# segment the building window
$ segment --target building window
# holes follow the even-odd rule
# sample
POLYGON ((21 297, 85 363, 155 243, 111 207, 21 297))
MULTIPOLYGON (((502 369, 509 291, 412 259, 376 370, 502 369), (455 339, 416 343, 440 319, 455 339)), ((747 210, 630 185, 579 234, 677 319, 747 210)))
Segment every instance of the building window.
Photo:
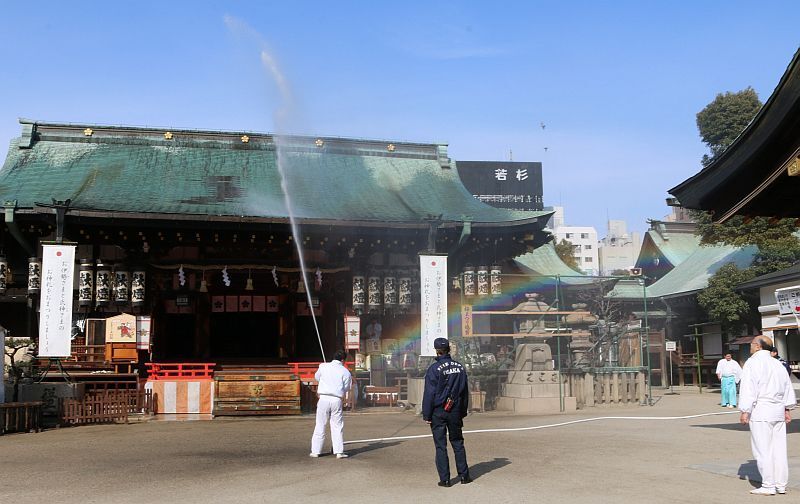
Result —
POLYGON ((590 250, 592 249, 592 245, 586 244, 588 245, 583 246, 585 247, 585 250, 590 250))
POLYGON ((566 239, 570 239, 572 236, 572 234, 570 233, 566 233, 566 236, 565 234, 566 239))
POLYGON ((581 239, 588 239, 588 233, 581 233, 581 239))
POLYGON ((585 257, 584 260, 584 262, 589 263, 593 262, 592 261, 592 257, 585 257))

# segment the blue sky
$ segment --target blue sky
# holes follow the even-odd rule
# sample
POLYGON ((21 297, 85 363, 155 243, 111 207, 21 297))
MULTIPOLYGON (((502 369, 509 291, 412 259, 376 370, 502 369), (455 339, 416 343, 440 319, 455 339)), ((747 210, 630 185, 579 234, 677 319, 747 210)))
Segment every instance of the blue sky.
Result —
POLYGON ((795 1, 599 2, 541 1, 519 2, 270 2, 54 2, 6 2, 0 18, 0 150, 19 133, 18 117, 50 121, 294 133, 448 143, 451 158, 458 160, 507 160, 543 162, 545 205, 565 205, 568 225, 594 225, 603 236, 607 218, 627 220, 630 228, 644 232, 647 219, 666 216, 665 191, 696 172, 705 149, 696 132, 695 115, 720 92, 754 87, 763 101, 768 98, 800 43, 800 3, 795 1), (282 90, 260 56, 265 50, 285 81, 282 90))

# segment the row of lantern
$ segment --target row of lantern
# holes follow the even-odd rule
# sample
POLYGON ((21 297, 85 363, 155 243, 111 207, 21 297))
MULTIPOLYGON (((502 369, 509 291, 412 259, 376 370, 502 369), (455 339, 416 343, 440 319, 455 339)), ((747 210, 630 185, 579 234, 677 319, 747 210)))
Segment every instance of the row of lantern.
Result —
POLYGON ((106 306, 112 301, 118 304, 130 303, 134 306, 140 306, 144 304, 145 298, 145 284, 146 274, 144 270, 134 270, 131 274, 127 269, 117 268, 112 269, 111 266, 98 261, 94 272, 94 261, 89 259, 81 259, 78 280, 78 300, 80 306, 91 306, 93 293, 96 306, 106 306))
MULTIPOLYGON (((81 259, 78 274, 78 301, 80 306, 92 306, 93 297, 97 306, 106 306, 112 301, 119 304, 131 302, 133 306, 140 306, 144 304, 145 296, 145 283, 146 273, 142 270, 136 270, 131 274, 127 270, 119 268, 114 269, 98 260, 95 273, 95 264, 92 259, 81 259)), ((38 294, 41 289, 42 264, 40 258, 29 258, 28 269, 28 294, 38 294)), ((0 284, 3 288, 0 293, 4 292, 5 284, 5 274, 0 284)), ((0 270, 7 269, 6 263, 0 263, 0 270)))
POLYGON ((463 273, 463 291, 464 295, 469 297, 476 296, 498 296, 502 294, 502 288, 501 277, 502 271, 500 265, 494 265, 489 268, 486 266, 478 266, 477 268, 470 266, 465 267, 463 273))
POLYGON ((359 311, 366 309, 371 312, 379 310, 381 306, 389 309, 393 308, 408 309, 412 304, 412 278, 408 276, 397 277, 392 275, 388 275, 383 277, 375 275, 366 276, 354 275, 352 279, 352 305, 354 310, 359 311))

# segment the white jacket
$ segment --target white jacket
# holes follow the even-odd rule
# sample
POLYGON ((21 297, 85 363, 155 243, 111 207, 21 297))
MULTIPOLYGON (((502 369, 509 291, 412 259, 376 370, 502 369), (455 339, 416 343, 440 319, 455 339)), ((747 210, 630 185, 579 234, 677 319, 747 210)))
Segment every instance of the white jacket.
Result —
POLYGON ((759 350, 750 357, 745 363, 741 378, 739 405, 740 412, 750 413, 750 421, 781 421, 785 419, 784 410, 796 407, 797 403, 796 396, 787 372, 783 365, 766 350, 759 350))
POLYGON ((321 363, 315 375, 318 384, 317 393, 320 395, 332 395, 343 399, 351 387, 352 381, 351 373, 345 368, 341 361, 333 360, 329 363, 321 363))

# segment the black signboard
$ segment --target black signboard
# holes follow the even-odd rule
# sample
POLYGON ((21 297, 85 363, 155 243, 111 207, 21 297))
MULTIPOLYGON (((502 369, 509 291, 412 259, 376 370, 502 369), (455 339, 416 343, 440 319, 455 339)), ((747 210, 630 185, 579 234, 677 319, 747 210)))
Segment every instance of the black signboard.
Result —
POLYGON ((543 209, 542 164, 538 162, 486 161, 457 161, 456 165, 462 182, 475 198, 485 203, 498 208, 535 211, 543 209))

